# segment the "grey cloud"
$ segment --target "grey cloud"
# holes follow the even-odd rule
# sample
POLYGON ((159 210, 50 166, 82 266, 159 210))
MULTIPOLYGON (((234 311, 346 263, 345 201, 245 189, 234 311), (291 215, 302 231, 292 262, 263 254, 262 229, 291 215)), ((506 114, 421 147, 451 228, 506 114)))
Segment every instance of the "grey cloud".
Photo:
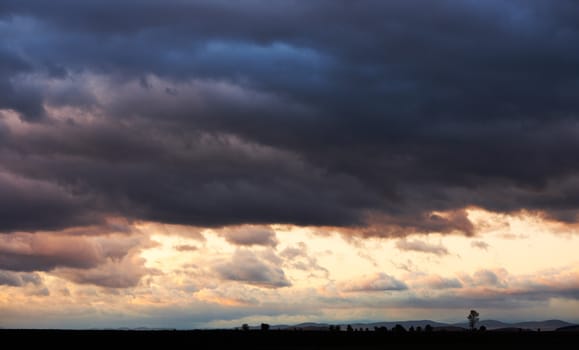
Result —
POLYGON ((354 280, 342 283, 342 287, 341 289, 347 292, 363 292, 398 291, 408 290, 407 285, 394 277, 384 273, 379 273, 372 276, 364 277, 357 280, 354 280))
POLYGON ((12 285, 30 283, 37 284, 36 275, 32 271, 46 271, 56 275, 81 284, 90 284, 113 288, 125 288, 137 285, 143 275, 156 272, 144 267, 144 259, 138 255, 141 250, 151 245, 146 237, 140 237, 123 234, 114 236, 80 236, 60 234, 44 233, 31 234, 25 233, 14 233, 9 235, 0 235, 0 271, 3 275, 3 280, 12 285))
POLYGON ((83 269, 63 268, 57 269, 53 272, 55 275, 63 277, 77 284, 90 284, 102 287, 111 288, 128 288, 137 286, 143 276, 157 272, 144 266, 145 260, 135 255, 129 255, 120 260, 108 260, 98 266, 88 269, 83 269))
MULTIPOLYGON (((105 132, 100 128, 79 130, 78 126, 59 125, 58 129, 52 126, 31 131, 8 140, 23 151, 29 152, 30 148, 42 150, 40 154, 22 158, 8 152, 3 158, 12 171, 32 177, 48 178, 48 182, 59 182, 63 184, 58 190, 73 192, 76 196, 72 204, 92 215, 95 221, 109 213, 121 214, 127 217, 174 223, 216 226, 248 221, 269 223, 278 222, 305 224, 320 224, 326 222, 349 224, 361 221, 361 209, 374 198, 362 190, 360 182, 345 176, 336 176, 332 179, 325 178, 318 170, 304 163, 294 154, 247 142, 233 136, 195 133, 197 137, 189 140, 186 135, 158 131, 145 143, 141 142, 148 132, 138 138, 135 133, 123 126, 117 126, 132 136, 126 138, 118 131, 105 132), (64 137, 61 131, 69 129, 71 138, 64 137), (98 152, 88 158, 82 156, 94 151, 98 152), (108 146, 100 146, 100 141, 105 139, 108 146), (314 187, 319 189, 315 194, 309 190, 314 187), (338 186, 346 189, 346 193, 337 190, 338 186), (151 187, 150 181, 160 185, 151 187)), ((22 220, 13 220, 14 228, 22 228, 22 220)), ((30 220, 28 226, 34 228, 37 220, 30 220)))
POLYGON ((504 269, 481 269, 476 271, 471 275, 467 274, 463 274, 459 276, 460 279, 464 286, 474 288, 498 288, 505 289, 513 286, 511 285, 512 281, 512 276, 504 269))
POLYGON ((432 287, 438 289, 459 288, 463 286, 458 279, 454 278, 450 279, 443 279, 439 281, 432 281, 430 285, 432 287))
POLYGON ((90 223, 99 223, 101 218, 84 205, 88 203, 85 197, 76 195, 67 191, 55 184, 50 182, 31 179, 4 173, 0 167, 0 221, 0 232, 19 230, 60 229, 90 223))
POLYGON ((433 276, 432 278, 427 278, 425 282, 426 286, 430 288, 437 289, 451 289, 462 288, 463 284, 456 278, 445 278, 437 276, 433 276))
POLYGON ((476 271, 473 275, 473 281, 475 285, 506 288, 507 286, 507 282, 499 276, 496 272, 490 270, 482 270, 476 271))
POLYGON ((554 220, 576 223, 579 201, 577 120, 579 105, 576 95, 579 72, 578 25, 579 5, 573 1, 520 0, 475 2, 453 1, 384 2, 371 0, 358 5, 329 0, 312 2, 256 1, 244 4, 209 1, 84 1, 58 0, 49 2, 5 0, 0 8, 0 90, 0 108, 18 111, 23 119, 45 127, 35 134, 14 136, 17 128, 6 122, 0 131, 0 162, 14 177, 46 182, 58 187, 57 205, 40 207, 48 210, 25 211, 28 203, 46 204, 49 199, 13 193, 15 209, 2 202, 12 215, 1 215, 0 232, 57 228, 84 222, 95 223, 110 214, 160 222, 213 226, 280 223, 311 225, 366 226, 370 217, 380 217, 378 230, 365 230, 369 235, 398 236, 414 231, 473 234, 474 227, 462 210, 472 205, 499 212, 515 212, 522 209, 541 211, 554 220), (270 150, 270 155, 256 159, 250 154, 270 150), (445 218, 436 212, 455 213, 445 218))
POLYGON ((481 307, 502 309, 521 308, 528 308, 539 303, 547 305, 551 299, 561 298, 573 300, 579 300, 579 289, 577 285, 549 285, 532 283, 531 285, 523 286, 519 285, 516 287, 522 287, 514 290, 499 288, 487 290, 483 293, 472 293, 472 291, 463 293, 458 290, 449 293, 445 293, 437 297, 424 297, 417 295, 413 296, 402 302, 399 302, 399 307, 403 305, 421 308, 432 309, 442 308, 461 309, 472 307, 474 305, 481 307))
POLYGON ((15 271, 48 271, 60 266, 68 266, 80 268, 89 268, 98 265, 102 259, 101 253, 96 245, 86 239, 74 237, 62 237, 46 235, 16 234, 5 236, 0 236, 0 268, 15 271))
POLYGON ((447 255, 448 251, 445 247, 439 244, 437 245, 418 240, 410 240, 412 241, 404 239, 397 241, 396 246, 398 249, 406 251, 413 251, 433 254, 438 255, 447 255))
POLYGON ((36 285, 37 286, 41 284, 41 279, 39 275, 35 273, 18 273, 4 270, 0 270, 0 285, 20 287, 24 286, 28 284, 36 285))
POLYGON ((289 246, 282 250, 279 255, 284 261, 284 265, 293 268, 304 271, 308 271, 312 276, 317 272, 321 272, 326 279, 329 275, 329 271, 324 267, 319 264, 315 254, 312 254, 305 242, 298 242, 298 244, 294 246, 289 246))
MULTIPOLYGON (((392 304, 398 305, 402 304, 409 308, 432 309, 452 309, 456 310, 472 308, 472 305, 477 305, 478 308, 484 308, 505 310, 528 308, 538 301, 529 300, 526 298, 515 298, 504 295, 471 296, 465 295, 458 295, 450 293, 445 295, 436 297, 428 297, 414 296, 409 298, 402 302, 392 304)), ((547 302, 546 299, 541 302, 547 302)))
POLYGON ((228 242, 236 245, 245 246, 259 245, 275 247, 278 244, 275 232, 271 228, 262 226, 241 226, 243 227, 231 228, 227 228, 221 231, 220 233, 228 242))
POLYGON ((268 288, 277 288, 291 286, 291 282, 287 278, 283 270, 276 265, 264 259, 261 259, 249 250, 237 250, 232 257, 230 261, 217 264, 213 269, 221 279, 225 280, 242 282, 268 288))
POLYGON ((194 251, 198 250, 198 246, 188 245, 184 244, 186 245, 179 245, 175 246, 175 249, 178 251, 183 252, 194 251))
POLYGON ((0 97, 0 109, 11 109, 17 111, 25 120, 36 120, 44 115, 44 109, 42 105, 42 97, 40 93, 32 87, 23 86, 11 78, 16 78, 18 75, 33 71, 33 67, 25 59, 15 52, 11 52, 9 48, 0 45, 0 89, 2 93, 0 97))
POLYGON ((528 308, 532 308, 538 305, 548 305, 552 299, 558 299, 579 300, 579 288, 577 274, 573 266, 556 270, 543 271, 538 275, 513 275, 504 270, 481 270, 474 273, 471 280, 462 275, 461 282, 453 278, 445 278, 438 276, 424 276, 416 281, 408 292, 400 295, 394 294, 386 298, 340 298, 336 300, 322 300, 331 304, 337 302, 348 305, 365 306, 371 308, 402 308, 467 310, 475 305, 479 308, 495 309, 495 311, 528 308), (434 287, 434 284, 444 284, 439 285, 435 294, 428 288, 423 291, 422 287, 434 287))
POLYGON ((490 246, 489 244, 483 241, 472 241, 471 244, 472 247, 487 251, 490 246))
POLYGON ((292 260, 303 256, 306 255, 307 249, 307 245, 303 242, 299 242, 297 246, 292 247, 288 247, 281 251, 280 256, 284 257, 284 258, 292 260))

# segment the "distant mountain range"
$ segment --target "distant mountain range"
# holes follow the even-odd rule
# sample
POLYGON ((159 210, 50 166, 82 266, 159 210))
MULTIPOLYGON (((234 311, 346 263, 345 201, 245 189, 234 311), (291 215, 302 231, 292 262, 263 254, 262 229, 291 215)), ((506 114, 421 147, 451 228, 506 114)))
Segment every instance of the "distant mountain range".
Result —
MULTIPOLYGON (((558 329, 565 330, 577 330, 579 325, 559 320, 530 321, 513 323, 508 323, 496 320, 483 320, 477 323, 477 327, 485 326, 489 330, 502 330, 506 331, 519 329, 536 331, 540 329, 542 331, 553 331, 558 329)), ((463 329, 469 329, 468 322, 458 323, 445 323, 428 320, 414 320, 412 321, 400 321, 384 322, 362 323, 353 323, 349 324, 352 328, 365 330, 367 328, 372 331, 377 327, 385 327, 390 330, 397 325, 402 325, 405 329, 421 327, 423 329, 428 325, 432 326, 435 331, 455 331, 463 329)), ((269 329, 281 329, 320 330, 328 330, 331 325, 339 325, 337 324, 307 322, 294 325, 272 325, 269 329)), ((339 324, 342 330, 345 330, 348 324, 339 324)))
MULTIPOLYGON (((397 325, 401 325, 407 330, 411 327, 415 328, 420 327, 423 331, 427 325, 433 326, 433 331, 463 331, 469 329, 468 322, 454 323, 446 323, 429 320, 413 320, 411 321, 398 321, 378 322, 362 323, 358 322, 350 323, 319 323, 309 322, 292 325, 284 324, 270 325, 270 330, 294 330, 294 329, 306 331, 328 331, 331 326, 339 325, 342 331, 346 331, 348 324, 355 330, 367 330, 374 331, 376 327, 386 327, 389 331, 397 325)), ((477 323, 477 328, 484 326, 490 331, 501 331, 505 332, 522 330, 529 331, 536 331, 540 329, 542 331, 566 331, 579 332, 579 324, 575 324, 559 320, 530 321, 511 323, 504 322, 496 320, 482 320, 477 323)), ((110 330, 145 331, 159 331, 176 330, 172 328, 160 328, 140 327, 136 328, 122 327, 120 328, 103 328, 99 329, 95 328, 92 330, 110 330)), ((250 329, 260 329, 260 325, 253 325, 250 329)), ((241 327, 234 327, 238 329, 241 327)))
MULTIPOLYGON (((531 321, 522 322, 514 323, 507 323, 495 320, 483 320, 476 325, 479 327, 483 325, 489 330, 512 328, 516 328, 536 330, 540 329, 544 331, 551 331, 560 328, 564 327, 573 326, 574 324, 559 320, 531 321)), ((456 325, 464 328, 468 328, 468 323, 464 322, 456 325)))

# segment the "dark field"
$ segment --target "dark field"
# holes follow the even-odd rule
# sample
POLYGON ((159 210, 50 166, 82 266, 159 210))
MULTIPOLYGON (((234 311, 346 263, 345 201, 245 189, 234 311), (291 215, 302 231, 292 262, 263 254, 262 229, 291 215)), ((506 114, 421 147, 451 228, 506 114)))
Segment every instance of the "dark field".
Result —
POLYGON ((4 344, 17 344, 21 347, 30 344, 38 344, 44 346, 56 346, 60 348, 85 348, 89 346, 117 346, 126 344, 132 348, 137 345, 147 347, 153 346, 178 347, 186 349, 209 348, 228 348, 311 349, 392 349, 398 346, 415 345, 438 348, 438 347, 470 349, 474 348, 491 349, 496 346, 553 346, 557 348, 570 347, 579 340, 579 332, 519 332, 510 333, 490 332, 480 333, 458 332, 408 333, 403 334, 368 332, 350 332, 282 331, 273 330, 268 332, 254 331, 205 330, 183 331, 109 331, 93 330, 89 331, 53 330, 0 330, 0 337, 4 344))

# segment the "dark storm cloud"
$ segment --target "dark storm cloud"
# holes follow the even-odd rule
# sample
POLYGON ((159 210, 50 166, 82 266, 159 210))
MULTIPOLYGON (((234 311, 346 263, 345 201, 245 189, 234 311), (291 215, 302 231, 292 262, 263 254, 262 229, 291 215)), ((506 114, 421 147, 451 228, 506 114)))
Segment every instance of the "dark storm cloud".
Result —
POLYGON ((76 225, 100 221, 91 212, 82 206, 84 199, 63 191, 53 184, 44 182, 21 178, 3 174, 0 167, 0 231, 47 229, 60 229, 76 225))
POLYGON ((49 220, 97 222, 108 215, 175 223, 218 226, 227 224, 280 222, 307 225, 363 225, 372 217, 380 226, 369 235, 396 235, 411 231, 475 233, 472 225, 462 209, 471 205, 503 213, 523 209, 543 211, 552 219, 576 222, 579 203, 579 101, 577 97, 579 74, 579 5, 573 1, 357 1, 250 1, 235 3, 216 1, 5 1, 0 6, 0 108, 16 111, 32 127, 22 132, 13 120, 0 125, 0 167, 13 177, 54 184, 58 196, 72 196, 75 210, 54 213, 45 218, 38 211, 30 212, 25 228, 3 215, 0 231, 59 227, 49 220))
POLYGON ((0 90, 2 93, 0 96, 0 108, 12 109, 20 112, 22 117, 28 120, 34 120, 38 119, 44 115, 44 110, 42 106, 42 98, 37 90, 25 87, 19 86, 11 81, 11 77, 21 72, 29 71, 30 67, 18 57, 12 55, 4 51, 0 45, 0 90))
MULTIPOLYGON (((348 210, 348 206, 360 207, 374 196, 362 190, 363 186, 359 181, 347 176, 326 177, 317 169, 309 167, 293 154, 245 142, 236 137, 225 135, 188 134, 182 135, 145 128, 145 133, 118 125, 103 131, 97 126, 58 124, 46 127, 34 125, 31 130, 9 136, 6 142, 20 153, 26 153, 26 157, 8 152, 0 157, 7 168, 14 173, 57 183, 55 195, 66 196, 68 191, 76 194, 72 203, 89 203, 77 206, 78 215, 92 213, 95 221, 108 213, 118 213, 131 217, 156 221, 215 226, 242 222, 267 223, 280 221, 302 224, 321 224, 328 222, 346 224, 357 221, 356 213, 348 210)), ((72 210, 64 218, 74 218, 72 210)), ((29 221, 30 229, 34 229, 35 221, 29 221)), ((15 225, 20 221, 5 218, 15 225)), ((50 216, 56 220, 62 216, 50 216)))

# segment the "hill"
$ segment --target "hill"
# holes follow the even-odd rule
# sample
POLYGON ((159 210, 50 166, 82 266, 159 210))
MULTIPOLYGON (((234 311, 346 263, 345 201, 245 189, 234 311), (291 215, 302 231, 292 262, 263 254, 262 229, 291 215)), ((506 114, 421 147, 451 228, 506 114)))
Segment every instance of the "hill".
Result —
MULTIPOLYGON (((481 320, 477 325, 477 327, 484 326, 489 330, 509 329, 511 328, 518 329, 531 330, 552 331, 562 327, 572 326, 573 324, 564 321, 558 320, 530 321, 521 322, 513 323, 508 323, 496 320, 481 320)), ((468 322, 454 324, 454 326, 462 327, 468 329, 468 322)))
MULTIPOLYGON (((292 325, 272 325, 271 330, 291 330, 296 329, 306 331, 325 331, 329 330, 330 325, 339 325, 341 330, 345 330, 349 324, 355 330, 368 330, 372 331, 376 328, 385 327, 389 330, 393 328, 397 325, 402 325, 405 329, 421 327, 423 329, 428 325, 432 326, 435 331, 459 331, 469 329, 468 323, 464 322, 452 324, 428 320, 410 320, 408 321, 390 321, 365 323, 361 322, 345 323, 319 323, 309 322, 292 325)), ((477 323, 477 327, 484 326, 489 330, 500 330, 504 331, 511 330, 553 331, 559 329, 568 327, 579 326, 571 323, 560 320, 528 321, 523 322, 509 323, 496 320, 483 320, 477 323)))

